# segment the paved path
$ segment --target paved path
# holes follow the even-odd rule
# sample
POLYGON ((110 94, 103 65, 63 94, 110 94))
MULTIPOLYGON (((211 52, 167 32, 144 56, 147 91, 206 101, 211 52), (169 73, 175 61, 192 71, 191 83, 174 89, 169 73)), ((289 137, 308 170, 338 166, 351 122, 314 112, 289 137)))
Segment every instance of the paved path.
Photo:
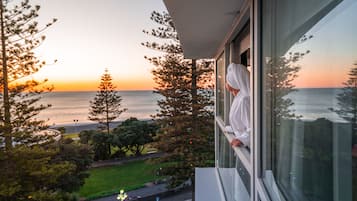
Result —
MULTIPOLYGON (((160 185, 155 185, 127 192, 128 196, 133 198, 137 198, 150 197, 149 201, 150 200, 155 200, 157 194, 163 194, 167 191, 166 184, 158 184, 160 185)), ((180 192, 172 193, 173 195, 172 196, 168 195, 164 196, 163 198, 159 198, 159 201, 191 201, 192 199, 192 191, 189 189, 180 192)), ((100 198, 93 201, 117 201, 117 195, 114 195, 102 198, 100 198)))
MULTIPOLYGON (((130 198, 131 197, 137 196, 144 197, 157 194, 166 192, 167 191, 166 184, 158 184, 160 185, 156 185, 148 187, 142 188, 135 190, 127 192, 130 198)), ((119 201, 115 198, 117 198, 117 195, 107 197, 94 200, 97 201, 119 201)))

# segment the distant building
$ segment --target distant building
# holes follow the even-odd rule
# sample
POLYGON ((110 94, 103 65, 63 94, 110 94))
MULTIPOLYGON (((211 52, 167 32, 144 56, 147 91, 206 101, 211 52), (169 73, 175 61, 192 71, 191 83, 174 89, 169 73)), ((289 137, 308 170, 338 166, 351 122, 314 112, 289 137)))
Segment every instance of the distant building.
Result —
MULTIPOLYGON (((348 201, 357 200, 357 169, 356 152, 357 132, 352 121, 343 118, 341 113, 336 112, 341 106, 337 95, 342 93, 343 82, 347 80, 349 71, 357 61, 357 1, 351 0, 163 0, 174 22, 187 59, 215 58, 216 89, 215 98, 215 138, 216 166, 211 168, 196 168, 195 201, 348 201), (231 147, 230 143, 235 135, 225 132, 225 126, 229 125, 229 113, 231 103, 234 97, 225 89, 225 79, 227 66, 232 62, 243 64, 250 70, 251 90, 251 143, 249 147, 231 147)), ((357 101, 355 96, 343 98, 349 101, 357 101)), ((353 108, 349 111, 343 111, 348 115, 353 115, 353 108)))

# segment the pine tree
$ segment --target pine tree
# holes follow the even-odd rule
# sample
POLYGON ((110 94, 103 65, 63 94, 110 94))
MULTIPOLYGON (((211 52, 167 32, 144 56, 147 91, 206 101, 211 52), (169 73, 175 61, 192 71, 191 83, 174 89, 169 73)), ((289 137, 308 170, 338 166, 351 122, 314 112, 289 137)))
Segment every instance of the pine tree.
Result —
POLYGON ((168 13, 159 13, 154 11, 150 18, 160 26, 150 31, 143 32, 158 39, 161 43, 153 42, 142 43, 145 47, 162 52, 164 56, 158 57, 146 57, 155 67, 153 71, 154 79, 157 85, 156 92, 162 95, 163 99, 158 101, 160 111, 154 116, 160 128, 156 141, 156 147, 167 154, 160 161, 170 162, 168 166, 163 167, 162 174, 172 177, 170 181, 171 186, 178 186, 189 179, 194 180, 194 167, 202 167, 212 165, 214 156, 214 137, 213 114, 213 86, 212 81, 213 69, 211 61, 203 60, 190 60, 184 59, 182 48, 172 20, 168 13))
POLYGON ((36 120, 36 115, 43 110, 51 105, 42 105, 38 103, 41 97, 44 92, 51 91, 52 87, 47 87, 43 85, 47 80, 41 81, 32 80, 27 77, 41 69, 46 63, 38 59, 34 52, 35 49, 40 46, 45 39, 45 36, 41 34, 57 20, 55 19, 41 28, 36 20, 40 7, 35 5, 31 5, 28 0, 18 1, 14 1, 0 0, 0 48, 1 82, 0 87, 1 91, 0 112, 0 200, 46 200, 50 201, 69 200, 69 194, 65 193, 65 190, 57 187, 61 178, 71 175, 75 169, 75 165, 67 161, 55 159, 58 152, 57 148, 48 146, 53 143, 51 137, 36 135, 37 132, 47 127, 44 120, 36 120))
MULTIPOLYGON (((285 119, 300 119, 301 116, 295 114, 295 110, 290 107, 294 105, 294 102, 287 96, 291 93, 296 91, 293 81, 298 77, 298 73, 301 68, 298 62, 306 55, 311 52, 308 50, 304 52, 290 52, 283 56, 278 57, 274 57, 270 59, 265 67, 266 85, 265 83, 266 92, 265 97, 267 101, 265 106, 266 114, 270 116, 266 118, 267 124, 272 125, 271 130, 267 130, 268 133, 279 136, 280 130, 281 121, 285 119)), ((314 37, 311 35, 309 36, 305 35, 295 44, 298 45, 305 42, 314 37)))
POLYGON ((11 149, 14 142, 21 143, 33 143, 44 139, 35 138, 33 133, 40 130, 46 126, 44 121, 36 120, 35 117, 40 111, 49 107, 51 105, 41 105, 37 104, 40 99, 40 95, 45 91, 49 91, 53 88, 42 86, 47 80, 42 81, 28 80, 24 82, 19 82, 24 78, 38 71, 46 63, 37 58, 34 53, 35 48, 41 45, 45 38, 42 32, 52 25, 56 20, 56 18, 42 28, 39 28, 38 23, 35 19, 38 17, 39 6, 30 5, 28 0, 21 1, 19 4, 9 3, 9 1, 0 0, 0 25, 1 65, 2 69, 1 74, 2 80, 1 84, 2 96, 0 119, 1 123, 0 127, 2 136, 5 140, 5 145, 6 149, 11 149))
MULTIPOLYGON (((338 107, 337 109, 333 108, 329 109, 334 112, 349 123, 351 124, 351 130, 352 140, 351 145, 352 149, 357 143, 357 63, 355 63, 348 73, 349 77, 347 81, 343 82, 344 87, 342 88, 342 92, 337 95, 338 107)), ((353 191, 353 198, 357 198, 357 158, 352 156, 352 174, 353 176, 352 181, 353 191)))
POLYGON ((343 83, 344 86, 341 93, 337 95, 338 105, 338 109, 329 109, 335 112, 342 118, 348 122, 351 123, 352 134, 352 138, 353 144, 357 144, 357 62, 351 69, 349 73, 349 77, 347 81, 343 83))
POLYGON ((107 69, 106 69, 104 73, 101 78, 101 82, 99 86, 99 90, 93 100, 94 101, 90 101, 90 109, 88 118, 92 121, 96 121, 102 126, 99 126, 109 134, 110 132, 110 123, 119 117, 121 113, 128 109, 121 107, 121 103, 122 99, 116 90, 115 92, 116 87, 112 83, 112 78, 107 69))

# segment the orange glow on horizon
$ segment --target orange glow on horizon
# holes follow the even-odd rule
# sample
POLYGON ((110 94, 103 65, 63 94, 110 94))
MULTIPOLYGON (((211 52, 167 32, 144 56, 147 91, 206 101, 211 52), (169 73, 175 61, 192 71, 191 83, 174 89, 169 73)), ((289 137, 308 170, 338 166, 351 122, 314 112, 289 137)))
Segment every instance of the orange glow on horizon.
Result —
MULTIPOLYGON (((52 91, 96 91, 98 88, 100 81, 93 81, 87 80, 89 81, 59 81, 49 82, 48 85, 52 85, 54 86, 54 90, 52 91)), ((113 83, 117 88, 117 90, 153 90, 154 86, 154 82, 153 81, 149 79, 143 80, 136 80, 130 79, 132 80, 124 80, 116 82, 114 80, 113 83)))
POLYGON ((308 70, 310 71, 301 71, 298 76, 293 82, 296 88, 336 88, 343 87, 343 82, 345 82, 348 78, 347 72, 341 71, 332 70, 328 71, 320 72, 312 70, 308 70))

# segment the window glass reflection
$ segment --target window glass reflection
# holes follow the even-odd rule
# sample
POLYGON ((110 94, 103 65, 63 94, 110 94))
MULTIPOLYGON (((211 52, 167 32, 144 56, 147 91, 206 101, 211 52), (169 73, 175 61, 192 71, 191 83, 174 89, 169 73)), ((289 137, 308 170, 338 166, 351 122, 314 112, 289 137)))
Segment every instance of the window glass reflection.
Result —
POLYGON ((250 200, 250 177, 249 173, 240 160, 236 155, 229 142, 221 130, 219 129, 218 135, 219 143, 219 159, 218 170, 223 189, 225 196, 227 201, 235 201, 250 200))
POLYGON ((216 104, 217 116, 221 117, 224 121, 224 99, 225 75, 225 69, 224 54, 222 54, 218 59, 216 63, 217 81, 217 96, 216 94, 217 99, 216 104))
POLYGON ((263 2, 263 127, 264 181, 273 200, 285 200, 348 201, 357 200, 356 178, 357 130, 357 27, 354 21, 357 17, 357 2, 353 0, 320 0, 312 1, 302 0, 298 1, 288 0, 268 0, 263 2))

